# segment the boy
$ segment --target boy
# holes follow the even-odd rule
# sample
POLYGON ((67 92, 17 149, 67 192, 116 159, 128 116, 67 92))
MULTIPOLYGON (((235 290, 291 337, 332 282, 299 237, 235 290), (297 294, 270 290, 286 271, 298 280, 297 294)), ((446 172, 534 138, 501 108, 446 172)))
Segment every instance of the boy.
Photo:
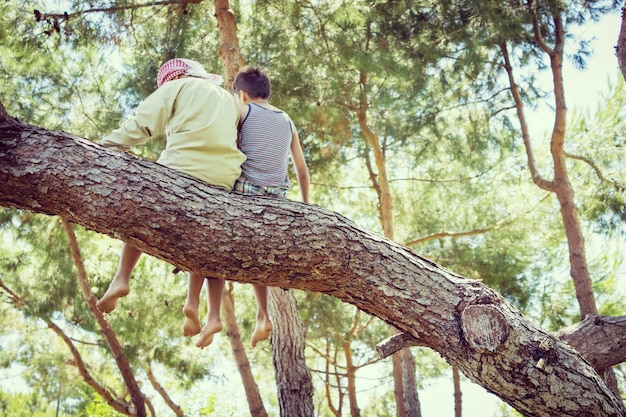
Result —
MULTIPOLYGON (((156 162, 189 174, 208 183, 231 191, 241 172, 241 165, 246 157, 236 146, 239 105, 230 93, 220 87, 222 77, 207 73, 200 64, 192 60, 175 58, 163 63, 157 74, 157 89, 138 106, 133 116, 101 140, 102 145, 128 150, 131 146, 141 144, 165 131, 167 145, 156 162)), ((115 309, 118 299, 127 295, 130 289, 129 284, 131 273, 143 252, 124 242, 117 271, 106 292, 96 305, 107 314, 115 309)))
MULTIPOLYGON (((309 172, 294 124, 285 112, 269 104, 271 88, 269 76, 259 68, 246 67, 237 74, 233 84, 233 93, 241 100, 240 112, 238 148, 247 156, 242 166, 242 176, 235 182, 234 191, 247 195, 271 196, 284 199, 291 184, 287 175, 290 154, 294 166, 303 202, 309 203, 309 172)), ((185 315, 184 330, 186 335, 201 333, 196 345, 202 349, 212 343, 214 335, 222 330, 222 324, 220 316, 221 301, 225 280, 206 278, 208 284, 207 293, 208 314, 205 326, 200 330, 198 314, 199 295, 204 281, 203 277, 190 273, 188 293, 183 311, 185 315)), ((256 325, 251 337, 251 346, 255 347, 258 342, 268 339, 273 326, 268 313, 268 287, 255 285, 254 290, 257 303, 257 314, 256 325)))

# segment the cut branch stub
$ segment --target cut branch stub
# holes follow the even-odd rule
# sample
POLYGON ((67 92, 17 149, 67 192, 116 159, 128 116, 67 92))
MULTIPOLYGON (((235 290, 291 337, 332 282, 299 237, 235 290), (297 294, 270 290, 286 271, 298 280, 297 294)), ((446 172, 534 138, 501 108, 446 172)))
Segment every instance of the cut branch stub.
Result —
POLYGON ((480 352, 494 352, 507 340, 509 333, 509 326, 503 314, 495 307, 491 305, 471 305, 464 309, 461 315, 462 327, 465 339, 472 348, 480 352))

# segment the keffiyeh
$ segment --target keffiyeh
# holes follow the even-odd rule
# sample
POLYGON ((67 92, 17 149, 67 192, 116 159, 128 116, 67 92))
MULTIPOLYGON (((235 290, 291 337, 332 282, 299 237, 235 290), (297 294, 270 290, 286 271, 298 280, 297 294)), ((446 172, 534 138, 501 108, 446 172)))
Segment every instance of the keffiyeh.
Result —
POLYGON ((216 74, 209 73, 197 62, 192 60, 179 58, 175 58, 167 61, 161 66, 157 74, 157 86, 159 87, 165 83, 181 75, 186 75, 205 79, 217 85, 223 85, 223 78, 216 74))

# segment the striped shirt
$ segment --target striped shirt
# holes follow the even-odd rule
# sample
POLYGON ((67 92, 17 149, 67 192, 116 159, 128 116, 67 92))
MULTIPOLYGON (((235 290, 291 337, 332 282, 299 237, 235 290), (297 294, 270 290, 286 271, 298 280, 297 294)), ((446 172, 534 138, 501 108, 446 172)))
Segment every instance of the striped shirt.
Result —
POLYGON ((291 183, 287 176, 291 142, 292 138, 292 128, 290 120, 285 112, 268 109, 253 103, 248 105, 248 113, 241 125, 238 147, 246 156, 246 160, 242 165, 242 175, 255 185, 269 187, 290 187, 291 183))

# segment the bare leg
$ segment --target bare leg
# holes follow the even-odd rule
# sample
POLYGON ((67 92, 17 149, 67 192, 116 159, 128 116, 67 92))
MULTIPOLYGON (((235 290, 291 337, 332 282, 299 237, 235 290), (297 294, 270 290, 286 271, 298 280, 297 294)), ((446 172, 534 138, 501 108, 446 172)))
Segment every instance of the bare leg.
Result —
POLYGON ((273 326, 268 311, 268 300, 269 292, 267 286, 254 285, 253 287, 257 303, 257 317, 256 326, 251 336, 251 346, 255 347, 258 342, 268 339, 273 326))
POLYGON ((183 312, 185 317, 183 327, 183 334, 186 336, 193 336, 201 332, 201 325, 199 317, 199 299, 204 281, 203 277, 194 273, 190 273, 189 276, 188 290, 186 300, 183 308, 183 312))
POLYGON ((207 278, 207 300, 208 308, 207 321, 202 330, 199 338, 196 344, 197 347, 204 348, 212 343, 214 335, 222 330, 223 326, 221 320, 220 314, 222 297, 225 281, 220 279, 207 278))
POLYGON ((109 313, 115 309, 118 299, 127 296, 130 290, 129 283, 132 272, 142 253, 142 251, 124 242, 122 249, 118 266, 117 272, 104 295, 97 303, 97 307, 104 313, 109 313))

